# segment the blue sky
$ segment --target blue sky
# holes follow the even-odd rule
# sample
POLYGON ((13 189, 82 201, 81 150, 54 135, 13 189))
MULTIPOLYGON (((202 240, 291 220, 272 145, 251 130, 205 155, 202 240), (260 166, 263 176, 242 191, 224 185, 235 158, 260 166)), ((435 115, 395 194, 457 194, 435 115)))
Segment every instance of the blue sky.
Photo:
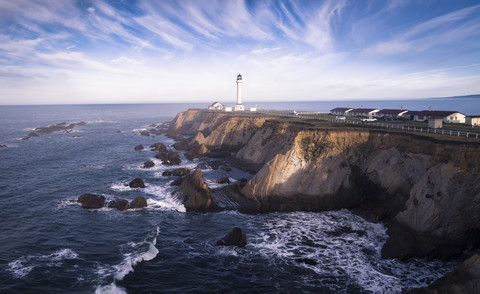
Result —
POLYGON ((243 101, 289 101, 420 98, 475 94, 480 93, 480 1, 408 0, 254 1, 216 0, 169 1, 165 0, 109 1, 37 0, 0 0, 0 104, 126 103, 194 101, 198 102, 235 101, 237 73, 243 73, 243 101))

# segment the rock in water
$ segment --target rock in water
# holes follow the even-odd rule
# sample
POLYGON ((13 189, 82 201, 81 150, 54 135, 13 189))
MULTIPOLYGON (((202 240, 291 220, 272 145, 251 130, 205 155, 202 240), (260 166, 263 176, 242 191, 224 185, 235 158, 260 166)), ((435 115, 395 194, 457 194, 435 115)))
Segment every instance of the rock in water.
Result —
POLYGON ((30 133, 26 136, 29 137, 39 137, 39 135, 37 133, 33 132, 30 133))
POLYGON ((142 196, 137 196, 130 204, 130 208, 134 209, 135 208, 142 208, 147 207, 147 203, 145 198, 142 196))
POLYGON ((187 211, 207 212, 208 211, 218 211, 219 209, 218 205, 216 204, 211 196, 209 187, 204 181, 203 175, 200 169, 197 168, 194 173, 189 175, 184 178, 180 186, 176 191, 175 195, 182 203, 185 207, 187 211))
POLYGON ((123 199, 121 200, 114 200, 109 202, 108 205, 109 208, 115 208, 119 210, 125 210, 130 208, 130 205, 128 201, 123 199))
POLYGON ((179 179, 175 179, 170 185, 171 186, 180 186, 183 181, 183 178, 177 178, 179 179))
POLYGON ((439 279, 426 288, 415 289, 405 292, 407 294, 425 294, 450 293, 454 294, 473 293, 480 293, 480 257, 478 253, 476 253, 464 262, 454 271, 447 274, 443 277, 439 279))
POLYGON ((179 154, 178 153, 171 150, 167 150, 169 151, 162 152, 155 155, 155 158, 162 160, 162 164, 165 165, 178 165, 181 163, 181 159, 179 154))
POLYGON ((167 177, 172 176, 176 176, 178 177, 186 175, 190 173, 190 170, 187 168, 179 168, 172 171, 164 171, 162 174, 162 176, 167 177))
POLYGON ((182 176, 186 175, 190 173, 190 170, 187 168, 181 168, 174 170, 172 173, 173 176, 182 176))
POLYGON ((145 185, 142 179, 140 178, 136 178, 130 182, 129 185, 130 188, 145 188, 145 185))
POLYGON ((78 198, 77 202, 81 203, 83 208, 90 209, 96 209, 101 208, 104 206, 105 202, 105 196, 101 195, 91 194, 87 193, 82 195, 78 198))
POLYGON ((230 181, 229 177, 223 177, 218 179, 217 178, 216 183, 221 184, 231 183, 230 182, 230 181))
POLYGON ((156 143, 155 143, 150 146, 152 152, 153 151, 159 152, 163 152, 167 151, 167 149, 165 145, 159 142, 158 142, 156 143))
POLYGON ((216 244, 222 246, 236 246, 241 248, 245 247, 246 243, 246 234, 242 232, 242 231, 239 227, 235 227, 233 230, 228 233, 225 237, 218 241, 217 242, 216 244))
POLYGON ((142 145, 138 145, 133 148, 136 150, 143 150, 144 148, 144 146, 142 145))
POLYGON ((155 165, 154 162, 150 161, 146 161, 141 168, 150 168, 154 166, 155 165))

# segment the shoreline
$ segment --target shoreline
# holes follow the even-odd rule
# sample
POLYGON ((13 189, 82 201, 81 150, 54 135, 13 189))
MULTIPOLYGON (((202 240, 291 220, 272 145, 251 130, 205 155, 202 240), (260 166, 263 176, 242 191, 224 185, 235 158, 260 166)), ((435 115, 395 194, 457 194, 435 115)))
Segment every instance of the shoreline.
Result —
MULTIPOLYGON (((327 125, 311 124, 309 120, 299 121, 278 120, 275 116, 250 114, 228 114, 203 110, 189 110, 178 114, 170 124, 168 136, 180 141, 173 145, 187 151, 186 155, 192 158, 219 157, 235 166, 251 172, 253 176, 250 180, 217 189, 202 188, 204 192, 196 195, 197 202, 186 202, 184 197, 191 187, 177 190, 177 199, 182 200, 188 211, 204 212, 236 209, 241 212, 256 213, 279 211, 322 211, 348 209, 372 222, 381 222, 387 226, 389 237, 382 251, 382 257, 405 259, 416 257, 436 258, 471 257, 478 252, 480 241, 471 236, 470 231, 479 229, 476 220, 479 208, 471 204, 471 198, 480 199, 480 185, 465 185, 479 180, 480 144, 473 142, 450 141, 410 134, 381 131, 370 128, 343 129, 327 125), (464 215, 450 216, 451 209, 464 211, 464 215), (441 226, 448 226, 451 230, 438 234, 441 226), (440 207, 431 208, 432 200, 440 207), (449 196, 452 190, 458 191, 453 196, 449 196)), ((202 184, 204 179, 200 172, 195 172, 195 182, 202 184)))

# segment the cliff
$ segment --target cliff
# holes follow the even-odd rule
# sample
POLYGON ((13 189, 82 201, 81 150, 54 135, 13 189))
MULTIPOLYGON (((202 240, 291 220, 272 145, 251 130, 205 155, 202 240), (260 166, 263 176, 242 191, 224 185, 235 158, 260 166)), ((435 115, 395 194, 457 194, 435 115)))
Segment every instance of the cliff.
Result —
MULTIPOLYGON (((256 173, 244 186, 237 189, 231 195, 240 210, 258 212, 304 210, 317 211, 348 208, 374 221, 383 221, 388 227, 390 236, 382 251, 383 257, 448 256, 475 249, 480 246, 480 153, 480 143, 440 141, 427 137, 406 133, 357 128, 333 128, 294 122, 282 122, 268 117, 239 115, 231 113, 216 113, 196 110, 180 113, 171 124, 169 134, 174 137, 179 134, 194 136, 182 145, 197 157, 207 156, 213 152, 229 151, 231 162, 256 173)), ((221 195, 230 195, 228 191, 221 195)))

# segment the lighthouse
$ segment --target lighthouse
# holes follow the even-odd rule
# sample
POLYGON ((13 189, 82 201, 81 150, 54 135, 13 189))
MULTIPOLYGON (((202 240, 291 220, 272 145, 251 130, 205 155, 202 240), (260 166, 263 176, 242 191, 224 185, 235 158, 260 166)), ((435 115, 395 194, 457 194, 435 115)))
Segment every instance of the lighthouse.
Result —
POLYGON ((244 111, 244 106, 242 103, 242 77, 240 73, 239 75, 238 73, 236 82, 237 84, 237 103, 235 106, 234 110, 237 111, 244 111))

